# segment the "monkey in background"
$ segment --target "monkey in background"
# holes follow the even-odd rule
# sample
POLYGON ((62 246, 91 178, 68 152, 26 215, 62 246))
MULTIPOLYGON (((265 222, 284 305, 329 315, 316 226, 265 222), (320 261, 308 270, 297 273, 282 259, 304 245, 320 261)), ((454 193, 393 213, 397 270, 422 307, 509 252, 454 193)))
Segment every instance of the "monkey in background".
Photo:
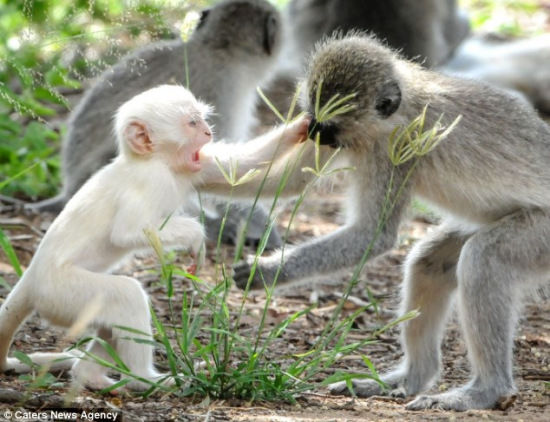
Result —
MULTIPOLYGON (((325 123, 311 122, 312 131, 320 133, 322 153, 327 158, 334 147, 341 147, 339 166, 355 167, 349 176, 346 225, 335 232, 309 241, 268 257, 259 258, 250 286, 258 288, 273 281, 282 259, 278 284, 329 274, 358 264, 370 243, 370 258, 379 255, 394 246, 403 212, 413 195, 440 209, 445 216, 442 224, 414 246, 405 262, 402 313, 419 308, 420 316, 402 325, 402 343, 405 355, 401 364, 380 378, 390 387, 385 391, 372 380, 353 380, 353 390, 360 397, 383 394, 417 395, 430 387, 440 372, 440 345, 454 293, 458 295, 458 310, 471 362, 472 378, 466 385, 441 394, 420 396, 406 406, 410 409, 435 408, 457 410, 494 407, 499 401, 516 393, 512 371, 513 335, 523 294, 548 281, 550 270, 550 128, 529 105, 515 96, 484 83, 455 78, 432 72, 401 58, 372 37, 352 34, 347 37, 331 39, 319 45, 306 74, 303 107, 313 115, 319 85, 321 106, 334 96, 356 95, 351 104, 356 108, 325 123), (431 129, 439 119, 446 128, 459 116, 463 116, 454 130, 429 153, 421 157, 400 194, 397 189, 406 181, 413 161, 394 167, 388 155, 388 144, 393 132, 407 125, 422 113, 426 106, 425 128, 431 129), (389 199, 396 204, 379 235, 375 237, 388 191, 390 177, 394 184, 389 199)), ((235 282, 242 287, 247 286, 254 258, 233 266, 235 282)), ((289 177, 288 187, 297 194, 307 182, 307 173, 297 171, 289 177)), ((315 154, 312 146, 303 155, 304 164, 309 166, 315 154)), ((348 393, 345 382, 331 386, 333 393, 348 393)))
MULTIPOLYGON (((296 81, 303 77, 305 65, 316 43, 335 31, 364 30, 375 34, 409 59, 417 61, 427 67, 437 66, 445 62, 470 32, 469 20, 465 13, 458 8, 456 0, 291 0, 283 16, 287 27, 285 41, 275 75, 265 89, 266 94, 280 110, 288 110, 296 81)), ((266 105, 260 104, 260 113, 267 122, 275 123, 266 105)))
MULTIPOLYGON (((71 328, 83 318, 90 318, 88 326, 96 331, 98 337, 110 344, 133 374, 143 379, 154 382, 166 380, 169 375, 158 373, 153 365, 153 350, 148 344, 124 338, 129 335, 122 327, 132 328, 131 337, 150 341, 152 336, 148 296, 139 282, 130 277, 108 273, 120 261, 135 250, 147 248, 149 244, 146 231, 155 231, 165 246, 188 248, 196 257, 203 241, 203 228, 196 218, 186 215, 181 206, 189 203, 197 188, 227 194, 229 188, 218 165, 228 171, 233 162, 238 162, 239 176, 256 167, 263 167, 278 154, 282 156, 307 137, 309 119, 302 118, 286 127, 277 128, 251 141, 237 144, 211 143, 212 133, 204 119, 210 108, 197 100, 182 86, 163 85, 141 93, 123 104, 117 112, 115 126, 120 152, 116 159, 93 175, 70 200, 44 236, 28 268, 0 308, 0 371, 27 372, 31 369, 16 359, 6 357, 14 334, 29 314, 35 311, 54 324, 71 328)), ((55 370, 70 369, 76 383, 94 390, 108 388, 116 382, 108 376, 108 369, 74 352, 36 353, 29 356, 37 365, 52 364, 55 370)), ((110 362, 110 356, 98 340, 91 340, 88 351, 110 362)), ((150 384, 134 378, 125 387, 132 390, 146 390, 150 384)))
POLYGON ((322 37, 331 35, 334 31, 365 30, 373 33, 407 58, 415 60, 427 67, 434 68, 455 76, 482 80, 523 96, 541 112, 550 114, 550 43, 547 35, 517 40, 495 42, 480 36, 471 37, 468 16, 459 8, 455 0, 373 0, 369 1, 355 0, 291 0, 286 18, 291 26, 291 40, 283 54, 289 64, 283 66, 283 74, 292 68, 291 78, 302 73, 294 64, 301 62, 297 58, 305 58, 322 37))
MULTIPOLYGON (((152 43, 123 58, 119 63, 104 72, 97 83, 87 92, 70 116, 67 133, 62 148, 63 190, 58 196, 29 206, 33 209, 59 212, 66 202, 91 175, 115 156, 116 146, 109 121, 117 108, 139 92, 163 83, 186 83, 185 54, 188 58, 189 88, 198 98, 214 107, 215 111, 209 118, 218 139, 237 141, 247 138, 253 122, 257 96, 256 87, 264 82, 275 61, 281 47, 281 18, 274 6, 264 0, 226 0, 210 9, 203 11, 199 22, 190 40, 186 44, 180 39, 152 43)), ((267 218, 262 208, 258 207, 254 211, 249 234, 260 238, 267 218)), ((209 237, 216 238, 221 218, 213 213, 207 213, 206 218, 209 237)), ((231 219, 239 221, 244 216, 248 216, 248 210, 234 206, 231 210, 231 219)), ((268 249, 280 246, 280 237, 274 230, 269 239, 268 249)), ((236 242, 237 228, 227 227, 225 234, 235 237, 227 240, 236 242)), ((198 215, 198 205, 194 206, 198 215)))
POLYGON ((345 32, 354 29, 359 29, 371 31, 393 48, 401 51, 404 56, 430 67, 440 65, 450 57, 455 49, 469 33, 469 22, 467 17, 458 7, 455 0, 292 0, 286 13, 297 57, 305 57, 313 50, 314 44, 324 36, 328 36, 337 30, 345 32))

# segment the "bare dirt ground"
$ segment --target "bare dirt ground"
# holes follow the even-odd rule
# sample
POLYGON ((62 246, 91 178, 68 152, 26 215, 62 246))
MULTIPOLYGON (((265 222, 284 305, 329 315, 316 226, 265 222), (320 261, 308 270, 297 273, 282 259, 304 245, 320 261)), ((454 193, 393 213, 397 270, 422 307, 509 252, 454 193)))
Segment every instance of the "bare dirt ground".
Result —
MULTIPOLYGON (((115 409, 125 421, 312 421, 449 420, 550 421, 550 300, 539 299, 527 305, 521 315, 521 322, 515 339, 514 370, 519 393, 515 402, 505 410, 472 411, 460 413, 439 411, 409 412, 403 406, 410 398, 403 399, 380 397, 357 399, 330 396, 325 389, 298 396, 295 404, 264 402, 249 403, 237 400, 211 401, 194 398, 185 399, 159 394, 147 399, 131 395, 104 396, 84 391, 69 399, 70 405, 82 409, 115 409)), ((317 308, 291 325, 268 353, 274 359, 284 354, 305 352, 322 330, 351 274, 344 274, 314 286, 307 285, 281 290, 269 308, 269 324, 275 324, 287 316, 317 301, 317 308)), ((431 225, 421 219, 414 219, 402 228, 398 247, 369 264, 345 308, 347 314, 369 301, 366 291, 367 285, 379 302, 380 314, 367 312, 356 320, 357 330, 349 334, 358 338, 391 320, 398 306, 402 262, 412 243, 430 229, 431 225)), ((61 406, 69 390, 67 376, 59 376, 59 386, 29 391, 27 382, 13 375, 1 375, 0 380, 0 420, 6 420, 5 411, 37 410, 61 406)), ((0 201, 0 225, 10 238, 22 263, 27 265, 52 216, 24 214, 18 206, 0 201)), ((313 196, 298 215, 290 241, 294 243, 332 231, 340 223, 338 194, 313 196)), ((469 369, 465 346, 455 319, 450 323, 442 346, 444 361, 442 377, 432 391, 442 391, 461 384, 468 379, 469 369)), ((43 324, 38 317, 32 317, 16 337, 14 348, 26 352, 38 350, 60 350, 61 331, 43 324)), ((165 289, 157 283, 157 277, 149 271, 157 265, 151 256, 139 256, 120 270, 141 280, 151 296, 154 308, 161 318, 166 319, 168 311, 165 289)), ((398 328, 382 334, 377 344, 367 346, 362 350, 374 363, 379 371, 391 367, 402 355, 398 339, 398 328)), ((240 331, 242 335, 251 335, 255 330, 265 298, 264 293, 253 293, 246 302, 246 312, 240 331)), ((339 368, 355 372, 366 371, 359 354, 338 361, 339 368)), ((0 253, 0 275, 13 285, 17 278, 6 257, 0 253)), ((231 311, 241 304, 242 294, 235 286, 227 299, 231 311)), ((207 281, 214 279, 212 248, 201 276, 207 281)), ((176 287, 177 298, 184 291, 192 291, 189 281, 182 280, 176 287)), ((280 219, 282 228, 288 220, 288 211, 283 211, 280 219)), ((165 357, 157 353, 156 362, 166 362, 165 357)), ((0 287, 0 302, 8 291, 0 287)), ((233 251, 229 247, 225 249, 229 257, 233 251)))

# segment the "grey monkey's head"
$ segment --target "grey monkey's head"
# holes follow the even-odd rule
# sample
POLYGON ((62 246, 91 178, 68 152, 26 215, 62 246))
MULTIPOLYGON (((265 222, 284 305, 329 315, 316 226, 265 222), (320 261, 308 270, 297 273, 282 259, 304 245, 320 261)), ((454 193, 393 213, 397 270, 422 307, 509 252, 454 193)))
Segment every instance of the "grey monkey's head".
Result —
POLYGON ((274 6, 265 0, 226 0, 209 9, 203 10, 193 37, 200 38, 203 43, 215 49, 224 50, 228 54, 241 56, 245 55, 256 57, 277 56, 282 42, 282 20, 280 14, 274 6))
POLYGON ((315 107, 319 90, 319 106, 321 107, 337 94, 339 99, 351 94, 356 95, 347 103, 353 105, 353 110, 321 123, 313 119, 309 129, 313 136, 319 131, 321 144, 337 147, 352 147, 359 142, 358 134, 365 133, 365 129, 387 119, 397 111, 401 103, 401 88, 394 69, 396 55, 373 37, 353 33, 346 36, 336 35, 318 44, 312 56, 306 75, 305 83, 306 87, 303 103, 304 108, 315 117, 315 107))

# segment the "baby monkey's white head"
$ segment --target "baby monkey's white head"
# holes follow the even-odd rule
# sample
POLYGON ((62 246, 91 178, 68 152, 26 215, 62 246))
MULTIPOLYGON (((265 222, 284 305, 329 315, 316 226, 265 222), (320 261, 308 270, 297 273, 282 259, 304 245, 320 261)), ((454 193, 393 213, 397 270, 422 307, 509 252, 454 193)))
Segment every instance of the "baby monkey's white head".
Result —
POLYGON ((177 172, 196 172, 201 169, 201 165, 199 153, 201 148, 212 139, 212 133, 204 118, 211 111, 211 107, 197 100, 190 91, 179 85, 162 85, 143 92, 135 96, 120 107, 116 115, 115 127, 120 153, 128 157, 150 158, 155 156, 164 160, 177 172))

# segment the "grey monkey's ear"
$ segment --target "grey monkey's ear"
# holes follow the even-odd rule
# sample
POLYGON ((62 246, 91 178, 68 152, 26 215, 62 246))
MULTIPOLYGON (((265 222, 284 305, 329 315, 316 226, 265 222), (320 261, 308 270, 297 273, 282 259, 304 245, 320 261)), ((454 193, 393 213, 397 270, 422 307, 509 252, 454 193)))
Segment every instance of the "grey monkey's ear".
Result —
POLYGON ((269 56, 272 53, 276 40, 278 28, 277 18, 272 14, 270 14, 265 18, 264 27, 264 33, 263 46, 265 51, 269 56))
POLYGON ((399 107, 401 102, 401 90, 398 83, 394 80, 390 80, 382 85, 378 91, 375 106, 375 108, 380 116, 383 118, 387 118, 393 114, 399 107))
POLYGON ((202 11, 201 14, 199 21, 195 29, 196 30, 202 27, 205 23, 210 12, 210 9, 206 9, 202 11))

